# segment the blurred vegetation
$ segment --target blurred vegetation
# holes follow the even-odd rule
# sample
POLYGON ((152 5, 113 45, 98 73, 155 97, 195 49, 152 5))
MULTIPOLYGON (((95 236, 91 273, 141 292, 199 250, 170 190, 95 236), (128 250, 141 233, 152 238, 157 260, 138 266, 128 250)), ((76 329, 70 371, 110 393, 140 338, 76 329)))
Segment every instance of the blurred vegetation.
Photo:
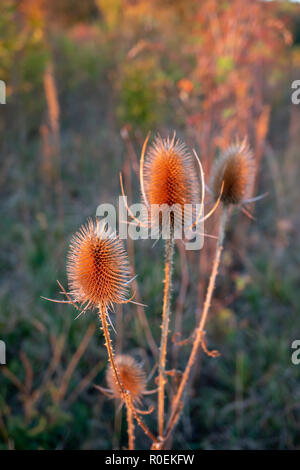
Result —
MULTIPOLYGON (((104 378, 107 361, 96 313, 90 312, 74 322, 74 307, 43 301, 40 296, 59 298, 57 278, 66 286, 65 260, 70 237, 101 202, 116 202, 119 194, 119 171, 124 171, 127 189, 135 203, 139 198, 136 159, 148 130, 165 135, 174 130, 199 152, 207 174, 214 156, 235 137, 248 134, 259 168, 256 193, 268 192, 268 197, 250 207, 256 219, 250 223, 242 213, 235 213, 230 227, 209 324, 208 345, 221 351, 221 357, 212 359, 200 354, 183 417, 176 430, 173 443, 174 448, 209 449, 295 449, 300 447, 299 408, 300 368, 291 364, 291 342, 300 336, 299 243, 299 109, 290 102, 291 81, 300 77, 300 7, 288 2, 261 2, 249 0, 218 1, 150 0, 27 1, 3 0, 0 6, 0 78, 7 83, 7 105, 0 107, 1 258, 0 338, 7 344, 7 366, 0 366, 0 449, 104 449, 124 447, 127 441, 125 417, 120 417, 119 405, 101 395, 92 384, 106 386, 104 378)), ((149 307, 145 310, 154 338, 159 336, 162 294, 163 246, 140 241, 135 244, 135 263, 141 298, 149 307)), ((188 275, 182 338, 188 337, 195 324, 195 313, 201 301, 210 270, 209 257, 215 241, 207 238, 200 254, 188 253, 188 275)), ((117 350, 135 355, 149 375, 154 364, 135 306, 126 306, 112 317, 120 334, 115 338, 117 350)), ((176 252, 174 310, 182 280, 182 260, 176 252)), ((148 448, 148 439, 137 430, 137 448, 148 448)), ((184 367, 189 345, 181 347, 178 368, 184 367)), ((154 430, 156 416, 150 415, 146 420, 154 430)), ((206 226, 207 233, 214 233, 214 219, 206 226)), ((151 404, 151 396, 144 403, 151 404)))

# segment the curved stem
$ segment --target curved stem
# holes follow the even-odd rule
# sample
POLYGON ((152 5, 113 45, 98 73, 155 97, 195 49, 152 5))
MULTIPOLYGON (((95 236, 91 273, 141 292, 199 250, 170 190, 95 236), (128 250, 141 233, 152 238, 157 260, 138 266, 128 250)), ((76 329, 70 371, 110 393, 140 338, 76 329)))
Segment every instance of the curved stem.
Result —
POLYGON ((182 402, 181 402, 184 389, 189 378, 192 367, 194 363, 200 345, 203 339, 204 329, 207 318, 212 297, 214 290, 216 277, 218 272, 223 245, 225 229, 227 217, 227 208, 224 207, 221 218, 218 240, 211 274, 201 317, 199 323, 199 325, 196 330, 196 334, 191 353, 190 354, 187 365, 184 372, 176 394, 172 403, 172 410, 164 440, 166 440, 172 431, 179 418, 182 406, 182 402))
POLYGON ((160 439, 163 439, 164 429, 164 414, 165 384, 166 380, 165 375, 166 358, 167 350, 167 343, 169 328, 170 306, 170 302, 172 283, 172 265, 174 249, 174 239, 172 233, 170 239, 166 240, 165 249, 165 267, 164 290, 162 321, 161 329, 162 327, 159 360, 159 373, 158 380, 159 378, 158 391, 158 431, 160 439))
POLYGON ((134 417, 139 425, 143 430, 146 435, 155 443, 159 442, 158 441, 158 440, 151 432, 144 423, 136 411, 132 403, 132 401, 131 397, 127 395, 127 399, 126 403, 131 409, 134 417))

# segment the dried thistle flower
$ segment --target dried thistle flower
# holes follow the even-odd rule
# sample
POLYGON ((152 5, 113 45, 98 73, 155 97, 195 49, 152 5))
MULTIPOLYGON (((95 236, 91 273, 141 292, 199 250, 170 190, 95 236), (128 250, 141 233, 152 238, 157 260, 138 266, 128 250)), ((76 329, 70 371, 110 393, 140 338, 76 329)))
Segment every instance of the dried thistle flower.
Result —
POLYGON ((175 139, 175 133, 173 138, 162 139, 159 135, 146 153, 144 168, 144 186, 143 197, 147 205, 151 207, 154 205, 171 207, 175 205, 179 206, 183 219, 184 213, 184 206, 187 204, 193 205, 199 203, 199 183, 193 162, 193 158, 185 145, 180 139, 175 139))
POLYGON ((175 136, 171 139, 164 139, 157 137, 147 153, 145 160, 145 169, 144 173, 145 181, 145 190, 147 198, 150 204, 166 204, 171 207, 174 203, 182 205, 187 204, 197 203, 199 199, 199 185, 198 180, 193 163, 193 159, 191 155, 183 142, 182 143, 179 139, 175 140, 175 136))
POLYGON ((252 188, 254 173, 254 162, 252 153, 248 145, 246 139, 243 142, 230 145, 223 153, 216 162, 213 168, 212 173, 211 187, 215 200, 219 195, 223 181, 224 183, 221 200, 225 206, 232 204, 239 204, 247 197, 252 188))
POLYGON ((74 235, 70 245, 70 250, 68 254, 67 267, 67 271, 71 296, 75 301, 92 307, 99 306, 104 309, 114 303, 124 303, 128 292, 128 283, 130 278, 128 258, 121 242, 117 237, 103 231, 99 223, 89 220, 87 224, 82 226, 78 232, 74 235))
MULTIPOLYGON (((139 401, 146 389, 146 377, 144 372, 140 366, 134 358, 128 355, 119 355, 115 357, 115 361, 121 381, 125 390, 129 391, 134 401, 139 401)), ((107 383, 109 387, 115 398, 121 398, 120 389, 115 381, 115 377, 113 371, 111 367, 109 367, 106 372, 106 377, 107 383)))

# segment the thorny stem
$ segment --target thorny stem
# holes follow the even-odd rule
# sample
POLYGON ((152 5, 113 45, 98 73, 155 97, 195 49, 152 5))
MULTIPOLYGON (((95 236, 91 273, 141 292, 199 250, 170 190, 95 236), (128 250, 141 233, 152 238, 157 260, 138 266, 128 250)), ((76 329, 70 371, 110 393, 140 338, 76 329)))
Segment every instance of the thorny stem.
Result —
POLYGON ((199 325, 195 332, 196 333, 191 353, 190 354, 187 365, 184 372, 176 394, 172 403, 172 409, 164 441, 168 438, 179 418, 182 406, 181 401, 185 386, 189 378, 191 370, 193 365, 200 345, 203 339, 204 329, 208 314, 215 285, 216 276, 217 276, 220 259, 223 248, 223 244, 227 217, 227 208, 224 206, 221 218, 218 240, 211 274, 201 317, 199 323, 199 325))
POLYGON ((114 357, 108 325, 106 316, 106 312, 105 308, 101 305, 99 305, 99 312, 102 325, 102 329, 104 334, 105 340, 105 345, 107 349, 108 357, 115 379, 117 385, 120 391, 121 399, 125 403, 126 407, 130 409, 134 417, 147 436, 154 442, 158 442, 156 438, 147 427, 137 413, 133 405, 131 397, 128 391, 125 390, 121 381, 115 362, 114 357))
POLYGON ((122 384, 114 359, 114 355, 111 343, 111 340, 107 321, 105 309, 103 307, 99 306, 100 317, 102 325, 102 327, 105 339, 105 345, 107 349, 108 357, 114 376, 117 385, 120 391, 121 397, 123 398, 126 394, 126 392, 122 384))
POLYGON ((171 233, 170 239, 166 240, 165 249, 165 267, 164 290, 162 321, 161 329, 162 327, 161 337, 159 361, 158 405, 158 428, 159 438, 162 439, 164 432, 164 412, 165 384, 166 380, 165 375, 166 358, 167 348, 167 343, 169 328, 170 306, 170 301, 172 285, 172 265, 174 249, 174 242, 173 233, 171 233))
POLYGON ((158 440, 151 432, 144 423, 140 417, 137 413, 132 403, 131 397, 127 395, 127 400, 126 402, 131 409, 134 417, 139 425, 143 430, 146 435, 155 443, 159 442, 158 441, 158 440))
POLYGON ((127 418, 128 436, 128 444, 129 450, 134 450, 134 443, 135 439, 134 432, 134 427, 133 416, 131 408, 127 405, 126 404, 127 418))
MULTIPOLYGON (((178 247, 180 258, 181 276, 182 274, 180 289, 177 301, 175 316, 175 320, 174 331, 176 332, 176 336, 179 338, 181 337, 182 329, 182 317, 184 304, 186 296, 189 279, 187 264, 186 253, 185 248, 183 243, 178 243, 177 247, 178 247)), ((175 370, 177 368, 177 364, 179 349, 178 341, 174 340, 172 350, 172 365, 175 370)))

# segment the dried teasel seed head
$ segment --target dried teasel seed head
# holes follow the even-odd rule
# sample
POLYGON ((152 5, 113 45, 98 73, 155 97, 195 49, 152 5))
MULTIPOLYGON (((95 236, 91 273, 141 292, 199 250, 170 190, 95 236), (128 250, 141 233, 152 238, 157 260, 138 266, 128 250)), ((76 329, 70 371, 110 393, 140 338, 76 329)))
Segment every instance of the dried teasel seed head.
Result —
POLYGON ((114 303, 120 303, 124 302, 128 293, 128 282, 130 278, 129 266, 127 254, 124 250, 122 243, 116 236, 109 232, 104 232, 99 223, 89 220, 87 224, 82 226, 78 232, 72 238, 68 255, 67 266, 67 271, 71 297, 77 302, 83 303, 87 303, 91 306, 100 306, 104 308, 110 306, 114 303))
POLYGON ((215 163, 212 170, 211 188, 215 199, 219 197, 222 185, 224 183, 221 199, 224 205, 234 204, 238 204, 248 197, 253 185, 254 173, 254 161, 252 153, 245 139, 243 142, 230 145, 221 155, 219 159, 215 163))
MULTIPOLYGON (((128 355, 115 355, 115 361, 119 374, 124 389, 129 391, 134 401, 140 401, 142 395, 146 389, 146 376, 144 372, 140 366, 134 358, 128 355)), ((112 370, 111 366, 108 366, 106 373, 106 378, 108 386, 112 392, 115 398, 121 398, 120 391, 118 384, 116 383, 114 374, 112 370)))
POLYGON ((194 161, 192 156, 185 145, 180 139, 176 139, 174 134, 173 138, 162 139, 159 135, 150 147, 145 157, 144 172, 144 182, 145 194, 148 204, 152 207, 153 205, 171 207, 177 205, 184 217, 184 206, 187 204, 198 204, 200 189, 196 171, 194 167, 194 161))

